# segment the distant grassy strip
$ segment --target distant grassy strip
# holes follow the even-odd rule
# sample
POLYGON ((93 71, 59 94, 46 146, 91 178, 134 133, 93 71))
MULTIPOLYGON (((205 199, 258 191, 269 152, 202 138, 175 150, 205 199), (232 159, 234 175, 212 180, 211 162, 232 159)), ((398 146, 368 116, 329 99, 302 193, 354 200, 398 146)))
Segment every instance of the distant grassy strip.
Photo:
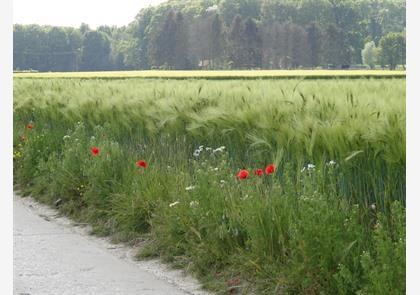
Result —
POLYGON ((406 74, 405 71, 371 70, 263 70, 223 71, 159 71, 154 70, 150 71, 112 71, 90 72, 59 72, 37 73, 15 73, 14 78, 93 78, 110 79, 133 78, 153 78, 176 79, 212 79, 216 80, 237 79, 281 79, 300 78, 318 79, 341 78, 405 78, 406 74))

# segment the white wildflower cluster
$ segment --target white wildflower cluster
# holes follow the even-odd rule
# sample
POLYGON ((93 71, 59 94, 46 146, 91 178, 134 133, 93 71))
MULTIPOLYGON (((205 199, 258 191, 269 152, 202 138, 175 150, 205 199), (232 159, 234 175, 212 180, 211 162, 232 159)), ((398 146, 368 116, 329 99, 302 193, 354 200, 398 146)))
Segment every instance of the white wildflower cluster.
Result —
POLYGON ((222 146, 213 150, 213 154, 219 153, 223 153, 225 151, 226 147, 224 146, 222 146))
POLYGON ((195 189, 195 186, 193 185, 186 187, 185 191, 186 190, 187 191, 191 191, 195 189))
POLYGON ((311 171, 315 170, 316 166, 313 164, 309 163, 309 164, 306 165, 308 166, 304 166, 301 170, 301 172, 307 171, 311 171))
POLYGON ((169 203, 169 207, 173 207, 181 202, 177 201, 176 201, 174 202, 170 204, 169 203))
POLYGON ((308 196, 304 195, 300 197, 302 201, 309 201, 310 199, 308 196))
POLYGON ((69 135, 65 135, 63 138, 63 140, 66 140, 70 138, 70 136, 69 135))
POLYGON ((200 155, 204 150, 208 152, 213 154, 222 153, 226 150, 226 148, 225 146, 221 146, 215 149, 214 149, 210 147, 205 147, 205 149, 203 145, 201 145, 194 151, 193 156, 197 158, 200 156, 200 155))
POLYGON ((242 202, 243 201, 251 197, 247 194, 245 196, 241 197, 242 202))
POLYGON ((190 208, 193 208, 194 209, 198 207, 199 203, 198 201, 194 200, 195 201, 191 201, 190 204, 190 208))
POLYGON ((338 164, 333 160, 331 160, 327 163, 325 164, 330 167, 334 167, 338 164))
POLYGON ((199 145, 199 148, 194 151, 193 156, 195 157, 199 157, 201 152, 203 151, 204 147, 202 144, 200 147, 199 145))

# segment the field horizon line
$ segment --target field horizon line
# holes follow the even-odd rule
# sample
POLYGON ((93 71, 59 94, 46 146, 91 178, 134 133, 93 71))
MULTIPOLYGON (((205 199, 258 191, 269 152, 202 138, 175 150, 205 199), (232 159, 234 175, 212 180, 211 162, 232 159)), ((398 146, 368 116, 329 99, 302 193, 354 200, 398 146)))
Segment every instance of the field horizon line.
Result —
POLYGON ((195 70, 188 71, 180 70, 143 70, 141 71, 97 71, 75 72, 14 72, 13 77, 16 78, 84 78, 117 79, 134 78, 157 79, 202 79, 217 80, 240 79, 329 79, 333 78, 346 79, 371 78, 406 78, 406 71, 374 70, 203 70, 205 71, 195 70))

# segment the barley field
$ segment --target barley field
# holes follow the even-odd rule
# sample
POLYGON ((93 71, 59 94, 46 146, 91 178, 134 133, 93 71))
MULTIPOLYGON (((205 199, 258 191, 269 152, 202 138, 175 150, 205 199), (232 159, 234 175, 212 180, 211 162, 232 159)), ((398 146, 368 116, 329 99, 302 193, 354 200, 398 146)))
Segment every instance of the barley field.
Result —
MULTIPOLYGON (((212 72, 170 73, 148 71, 148 79, 142 79, 143 72, 111 73, 66 73, 66 78, 59 73, 33 74, 14 74, 14 181, 21 191, 49 204, 58 204, 61 211, 75 219, 91 223, 96 234, 111 235, 117 240, 130 241, 140 238, 147 240, 147 246, 139 253, 139 257, 159 256, 175 266, 185 268, 199 277, 206 288, 228 295, 233 287, 240 294, 404 294, 405 287, 405 78, 382 79, 350 77, 330 78, 331 71, 316 72, 326 79, 266 79, 244 80, 237 77, 251 77, 256 73, 239 71, 228 75, 230 79, 208 80, 212 72), (180 80, 156 78, 197 78, 180 80), (104 77, 117 77, 121 79, 99 79, 104 77)), ((259 71, 259 77, 283 76, 283 72, 259 71)), ((302 71, 293 75, 306 76, 302 71)))

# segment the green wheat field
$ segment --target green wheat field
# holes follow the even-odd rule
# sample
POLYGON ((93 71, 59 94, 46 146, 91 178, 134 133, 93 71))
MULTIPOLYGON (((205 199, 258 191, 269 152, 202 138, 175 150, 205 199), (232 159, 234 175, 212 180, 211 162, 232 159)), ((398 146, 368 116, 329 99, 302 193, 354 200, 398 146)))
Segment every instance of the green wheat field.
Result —
POLYGON ((110 235, 117 241, 133 242, 140 239, 145 244, 138 256, 142 259, 159 256, 175 267, 184 268, 198 277, 206 288, 223 294, 285 294, 405 294, 405 135, 405 73, 385 79, 360 78, 364 73, 344 71, 357 77, 334 77, 329 70, 310 74, 263 71, 257 79, 245 80, 257 73, 237 71, 229 74, 156 72, 147 73, 76 73, 14 74, 14 177, 16 185, 22 193, 52 205, 76 220, 91 223, 97 235, 110 235), (258 79, 283 76, 289 79, 258 79), (179 80, 167 79, 172 77, 195 78, 179 80), (309 79, 318 75, 325 75, 324 79, 309 79), (104 77, 115 77, 120 79, 99 79, 104 77), (205 79, 211 76, 218 80, 205 79))

